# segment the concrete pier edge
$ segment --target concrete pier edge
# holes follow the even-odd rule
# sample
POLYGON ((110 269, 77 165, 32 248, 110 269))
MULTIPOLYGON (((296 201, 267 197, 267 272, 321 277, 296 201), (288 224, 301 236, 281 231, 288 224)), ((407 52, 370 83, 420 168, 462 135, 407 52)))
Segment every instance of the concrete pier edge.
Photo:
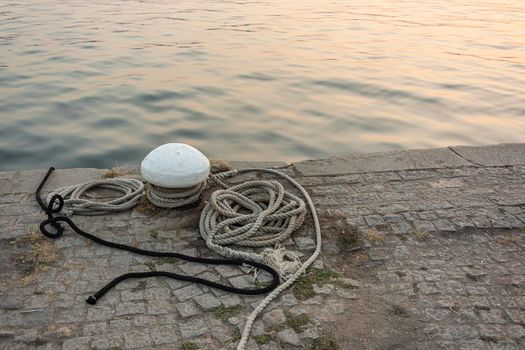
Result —
MULTIPOLYGON (((234 168, 275 167, 292 176, 307 189, 315 204, 321 222, 323 238, 322 253, 302 283, 287 290, 256 320, 248 348, 252 350, 345 349, 417 349, 494 350, 525 349, 525 143, 482 146, 453 146, 445 148, 354 154, 294 162, 229 162, 234 168)), ((83 301, 108 281, 125 272, 161 270, 210 279, 236 287, 253 286, 253 275, 241 269, 150 258, 93 244, 66 228, 63 236, 52 241, 34 230, 45 217, 36 203, 34 193, 47 169, 40 170, 0 172, 0 348, 15 349, 79 350, 128 349, 234 349, 249 313, 258 305, 263 296, 234 295, 200 285, 160 278, 123 282, 92 306, 83 301)), ((197 225, 202 205, 187 211, 166 210, 156 217, 137 209, 98 217, 74 216, 73 220, 80 227, 110 241, 156 250, 175 251, 202 257, 214 256, 200 237, 197 225)), ((107 169, 57 169, 46 186, 47 190, 100 178, 108 173, 107 169)), ((315 247, 311 222, 307 221, 284 245, 304 258, 309 256, 315 247)), ((229 180, 233 183, 258 178, 253 174, 244 174, 229 180)), ((128 176, 138 176, 138 166, 132 165, 124 169, 128 176)))
MULTIPOLYGON (((305 160, 291 163, 268 161, 234 161, 228 162, 235 168, 262 167, 278 168, 293 167, 300 176, 326 176, 409 170, 424 170, 469 167, 501 167, 519 165, 525 165, 525 143, 504 143, 504 144, 481 146, 452 146, 444 148, 422 149, 368 153, 356 153, 319 159, 305 160)), ((12 171, 0 172, 0 195, 30 192, 35 190, 41 178, 48 169, 42 170, 12 171)), ((82 168, 74 168, 70 169, 57 169, 49 184, 49 188, 70 185, 102 176, 108 169, 82 168)), ((127 167, 131 173, 138 173, 138 166, 128 165, 127 167)), ((49 165, 52 166, 52 158, 49 165)))

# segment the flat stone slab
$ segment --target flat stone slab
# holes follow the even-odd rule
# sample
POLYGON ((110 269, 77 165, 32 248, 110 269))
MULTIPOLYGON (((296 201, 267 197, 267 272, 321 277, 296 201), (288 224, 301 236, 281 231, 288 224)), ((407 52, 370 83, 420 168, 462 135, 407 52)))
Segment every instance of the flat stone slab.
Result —
POLYGON ((298 172, 305 176, 316 176, 359 173, 408 170, 448 168, 473 165, 459 156, 451 150, 447 148, 439 148, 437 149, 420 149, 405 151, 400 151, 384 152, 364 154, 353 154, 316 160, 309 160, 293 163, 293 165, 298 172))
MULTIPOLYGON (((33 171, 20 171, 0 172, 0 195, 22 193, 30 193, 34 192, 45 175, 48 170, 35 170, 33 171)), ((87 181, 101 178, 107 171, 106 169, 83 168, 81 169, 58 169, 54 171, 52 176, 46 186, 46 188, 56 188, 76 184, 87 181)))
MULTIPOLYGON (((324 342, 334 342, 342 349, 522 349, 525 337, 525 230, 525 167, 520 154, 523 144, 378 153, 299 162, 292 166, 281 163, 231 162, 234 168, 278 166, 304 186, 314 202, 322 228, 322 251, 305 280, 286 290, 256 319, 247 348, 251 350, 284 349, 311 349, 324 342)), ((269 281, 261 273, 255 283, 253 274, 246 269, 153 258, 101 246, 75 234, 67 225, 63 236, 53 240, 41 235, 28 236, 46 216, 37 205, 33 193, 47 171, 0 172, 0 348, 64 350, 75 349, 235 349, 246 320, 264 296, 237 295, 200 285, 163 278, 127 280, 112 289, 93 306, 84 300, 112 279, 126 272, 166 271, 198 277, 233 286, 252 287, 269 281)), ((200 211, 198 207, 185 211, 163 210, 154 217, 137 209, 98 217, 74 215, 72 219, 79 227, 109 241, 160 251, 174 251, 194 256, 213 257, 197 230, 200 211)), ((54 172, 45 190, 99 178, 106 174, 106 169, 67 169, 54 172)), ((311 255, 315 243, 312 223, 309 219, 284 245, 304 259, 311 255)), ((226 180, 230 184, 261 178, 255 172, 226 180)), ((138 169, 132 166, 114 172, 135 177, 138 169)))
POLYGON ((288 164, 284 162, 276 161, 263 161, 259 162, 239 161, 228 161, 227 163, 233 167, 231 168, 237 169, 258 168, 277 168, 286 167, 288 164))
POLYGON ((520 165, 525 164, 525 143, 516 143, 512 144, 504 144, 484 146, 457 146, 449 147, 469 161, 477 165, 488 166, 497 166, 520 165))

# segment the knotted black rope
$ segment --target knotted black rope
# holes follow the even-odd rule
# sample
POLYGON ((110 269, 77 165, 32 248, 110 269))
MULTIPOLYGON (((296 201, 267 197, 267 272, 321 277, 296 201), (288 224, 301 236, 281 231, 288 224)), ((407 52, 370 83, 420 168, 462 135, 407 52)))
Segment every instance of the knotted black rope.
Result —
POLYGON ((50 238, 56 239, 63 235, 64 229, 60 222, 68 224, 76 233, 93 241, 108 247, 127 251, 138 254, 155 257, 165 257, 181 259, 187 261, 207 264, 222 265, 234 265, 238 266, 249 265, 267 272, 272 275, 272 280, 271 284, 265 287, 256 289, 246 288, 238 288, 232 287, 197 277, 162 271, 141 272, 127 273, 117 277, 110 282, 93 295, 88 297, 86 302, 93 305, 105 294, 119 283, 127 279, 136 278, 159 277, 168 277, 173 279, 201 284, 233 293, 249 295, 257 295, 267 293, 279 285, 279 275, 274 269, 261 263, 240 259, 225 259, 203 258, 195 257, 173 252, 161 252, 142 249, 105 240, 80 229, 70 218, 63 216, 54 216, 62 210, 64 203, 64 199, 58 194, 52 196, 48 204, 43 201, 40 194, 43 188, 51 174, 55 169, 51 167, 38 187, 36 194, 36 198, 40 206, 45 212, 48 218, 40 224, 40 230, 42 234, 50 238), (50 232, 46 226, 50 225, 54 228, 55 232, 50 232))

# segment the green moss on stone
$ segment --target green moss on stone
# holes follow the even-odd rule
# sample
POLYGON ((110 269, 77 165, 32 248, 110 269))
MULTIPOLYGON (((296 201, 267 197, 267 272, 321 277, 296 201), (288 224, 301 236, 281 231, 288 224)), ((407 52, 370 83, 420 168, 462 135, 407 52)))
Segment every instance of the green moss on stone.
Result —
POLYGON ((212 315, 216 318, 220 320, 225 323, 232 317, 236 316, 240 313, 241 309, 240 307, 227 307, 223 305, 220 306, 212 310, 212 315))

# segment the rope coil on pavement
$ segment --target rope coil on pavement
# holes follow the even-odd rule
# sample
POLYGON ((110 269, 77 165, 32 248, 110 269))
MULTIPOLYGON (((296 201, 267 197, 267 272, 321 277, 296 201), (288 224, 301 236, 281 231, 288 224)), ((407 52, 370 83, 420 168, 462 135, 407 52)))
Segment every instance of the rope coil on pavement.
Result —
POLYGON ((166 208, 179 208, 179 209, 190 206, 196 203, 201 199, 201 195, 207 184, 206 180, 190 188, 165 188, 148 183, 146 187, 146 194, 149 201, 157 207, 166 208))
POLYGON ((106 179, 94 180, 75 185, 59 188, 50 193, 46 198, 48 204, 55 195, 61 196, 64 201, 64 214, 68 216, 74 213, 84 215, 103 215, 130 209, 137 205, 144 190, 144 185, 140 180, 129 178, 115 178, 111 179, 106 179), (121 192, 123 195, 119 197, 105 202, 95 201, 85 198, 86 192, 96 188, 103 188, 121 192))
MULTIPOLYGON (((185 275, 164 271, 134 272, 121 275, 115 278, 94 294, 88 297, 86 302, 90 304, 96 304, 99 299, 119 283, 127 279, 133 278, 164 277, 206 285, 211 287, 238 294, 253 295, 264 294, 274 289, 279 283, 279 276, 275 270, 270 267, 263 264, 241 259, 221 259, 196 257, 178 253, 165 251, 154 251, 105 240, 81 229, 67 216, 59 216, 58 214, 63 212, 65 201, 60 194, 53 194, 47 203, 42 199, 40 194, 47 181, 54 169, 52 166, 48 171, 38 187, 36 194, 36 198, 39 205, 49 218, 40 223, 40 230, 42 234, 50 238, 55 239, 61 237, 65 229, 61 223, 66 223, 78 234, 95 242, 105 246, 147 256, 176 258, 191 262, 219 265, 228 265, 241 266, 246 265, 269 273, 272 277, 272 281, 268 286, 260 288, 237 288, 215 282, 198 277, 185 275)), ((81 188, 83 184, 76 186, 81 188)))
POLYGON ((235 250, 225 246, 231 244, 252 247, 260 247, 264 245, 277 243, 288 238, 292 232, 301 226, 304 221, 306 210, 304 202, 299 198, 285 191, 281 184, 274 181, 253 181, 231 187, 223 191, 219 190, 213 193, 203 211, 200 220, 200 232, 209 247, 220 254, 226 256, 241 256, 253 261, 262 261, 277 270, 281 278, 284 282, 265 297, 247 319, 237 350, 245 350, 254 321, 270 303, 295 282, 312 264, 321 253, 321 228, 315 207, 311 198, 305 189, 295 180, 284 173, 274 169, 251 168, 224 172, 210 178, 225 187, 221 180, 239 174, 253 172, 261 172, 276 175, 290 182, 305 198, 313 218, 316 237, 316 247, 314 253, 302 264, 292 264, 292 268, 283 273, 283 269, 287 270, 287 262, 282 259, 281 255, 287 255, 283 248, 265 250, 262 254, 251 253, 235 250))
MULTIPOLYGON (((86 301, 93 304, 108 291, 124 279, 163 276, 204 284, 227 291, 244 294, 259 294, 274 290, 263 299, 247 320, 237 350, 244 350, 254 321, 270 303, 295 282, 317 258, 321 250, 321 229, 313 201, 303 187, 291 177, 277 170, 256 168, 233 170, 210 176, 209 178, 225 189, 214 191, 201 214, 199 230, 208 247, 228 259, 203 259, 170 252, 155 252, 106 241, 81 230, 69 218, 54 216, 66 205, 69 211, 85 215, 99 215, 131 208, 136 205, 144 188, 140 181, 132 179, 115 179, 97 180, 74 186, 64 187, 49 195, 47 207, 40 198, 39 194, 53 169, 51 168, 37 190, 37 200, 49 217, 40 225, 41 233, 52 238, 59 238, 64 230, 58 222, 66 222, 79 234, 107 246, 145 255, 153 256, 174 257, 190 261, 218 264, 241 265, 245 263, 270 273, 274 279, 272 285, 261 289, 247 289, 233 288, 198 278, 159 271, 125 274, 116 278, 86 301), (316 237, 316 250, 302 265, 299 259, 283 248, 278 247, 279 243, 289 238, 291 234, 303 224, 306 213, 306 207, 303 200, 287 191, 277 181, 250 181, 229 188, 221 180, 248 172, 261 172, 276 175, 290 182, 305 198, 313 218, 316 237), (104 187, 125 193, 122 197, 106 202, 96 202, 79 198, 84 192, 95 187, 104 187), (251 248, 274 246, 259 253, 233 249, 229 245, 234 245, 251 248), (46 229, 49 223, 58 231, 54 234, 46 229), (283 283, 279 285, 276 278, 280 278, 283 283)), ((186 207, 197 202, 206 186, 206 181, 190 189, 163 189, 150 184, 146 191, 148 198, 153 204, 166 208, 186 207)))
MULTIPOLYGON (((223 256, 231 258, 241 258, 268 264, 278 271, 283 281, 289 278, 300 265, 299 259, 283 248, 276 248, 275 246, 289 238, 303 223, 306 215, 306 208, 303 200, 285 190, 279 182, 273 181, 249 181, 221 190, 216 190, 211 195, 201 214, 199 225, 200 234, 209 248, 223 256), (274 247, 266 249, 260 253, 230 248, 231 245, 253 248, 264 247, 274 247)), ((218 174, 223 178, 229 175, 218 174)))

